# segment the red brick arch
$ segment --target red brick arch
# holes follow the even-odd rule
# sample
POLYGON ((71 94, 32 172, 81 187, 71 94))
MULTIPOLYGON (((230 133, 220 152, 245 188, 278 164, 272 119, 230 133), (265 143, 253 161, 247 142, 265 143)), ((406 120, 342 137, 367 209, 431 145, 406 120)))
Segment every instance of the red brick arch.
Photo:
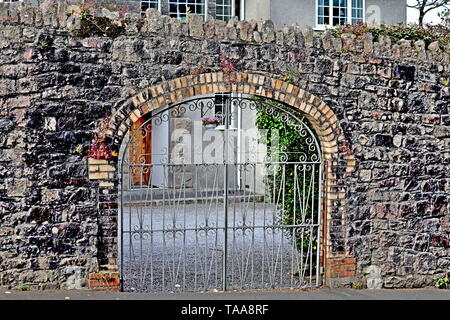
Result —
MULTIPOLYGON (((339 185, 336 171, 344 172, 344 176, 351 175, 356 165, 354 156, 345 145, 345 140, 338 120, 333 110, 317 97, 292 84, 263 75, 247 73, 235 73, 232 78, 222 72, 183 77, 162 83, 148 88, 129 99, 118 108, 111 118, 110 125, 107 135, 118 150, 123 139, 133 124, 140 118, 150 112, 192 97, 215 93, 230 92, 259 96, 271 99, 288 105, 301 112, 311 124, 319 138, 324 166, 324 180, 323 197, 324 215, 322 219, 324 257, 326 284, 332 278, 351 277, 355 272, 355 259, 349 259, 347 250, 337 252, 331 248, 330 228, 332 219, 331 212, 341 206, 346 197, 345 192, 339 185)), ((99 180, 99 186, 105 188, 112 188, 117 187, 111 178, 117 177, 118 164, 100 160, 90 161, 89 167, 90 179, 99 180)), ((114 264, 114 253, 109 253, 107 264, 114 264)), ((337 223, 344 225, 345 216, 337 223)))
POLYGON ((123 137, 137 119, 152 111, 191 97, 222 92, 232 92, 260 96, 284 103, 293 107, 301 112, 313 126, 320 140, 322 151, 323 160, 333 160, 337 155, 339 142, 343 139, 337 119, 333 111, 323 102, 315 96, 306 92, 300 88, 286 82, 261 75, 246 73, 236 73, 232 78, 220 72, 203 74, 196 76, 188 76, 168 81, 146 89, 126 101, 111 118, 110 129, 107 134, 113 140, 114 144, 120 144, 123 137))

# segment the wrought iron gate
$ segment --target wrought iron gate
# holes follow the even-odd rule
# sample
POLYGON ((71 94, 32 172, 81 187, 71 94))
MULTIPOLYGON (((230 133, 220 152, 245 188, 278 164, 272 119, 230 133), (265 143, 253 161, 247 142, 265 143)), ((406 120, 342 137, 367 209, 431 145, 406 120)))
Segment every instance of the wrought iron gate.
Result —
POLYGON ((279 103, 254 97, 229 94, 217 94, 189 99, 155 112, 145 119, 139 128, 131 132, 121 151, 121 166, 120 263, 123 291, 159 292, 278 289, 321 286, 321 187, 322 167, 318 140, 302 115, 279 103), (143 143, 152 143, 144 148, 138 146, 143 143), (151 140, 145 139, 151 133, 151 140), (149 154, 141 150, 151 150, 149 154))

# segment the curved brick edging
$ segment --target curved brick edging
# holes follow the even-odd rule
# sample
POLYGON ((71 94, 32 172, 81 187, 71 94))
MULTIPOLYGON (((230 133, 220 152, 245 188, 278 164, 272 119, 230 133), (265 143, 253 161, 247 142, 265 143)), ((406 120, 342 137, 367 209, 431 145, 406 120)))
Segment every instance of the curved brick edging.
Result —
MULTIPOLYGON (((232 79, 224 73, 220 72, 185 77, 173 80, 148 88, 132 97, 118 109, 116 113, 111 117, 110 126, 107 135, 114 143, 115 149, 119 150, 123 138, 127 133, 132 125, 141 117, 153 111, 192 97, 223 92, 254 95, 272 99, 290 106, 302 113, 312 125, 320 140, 322 155, 325 165, 324 171, 323 208, 324 215, 322 224, 324 239, 325 271, 326 283, 330 282, 332 278, 351 278, 355 275, 356 265, 356 259, 341 260, 348 257, 347 250, 337 251, 331 247, 329 231, 330 227, 345 223, 345 221, 333 221, 330 212, 338 208, 345 197, 345 193, 341 188, 337 188, 337 184, 335 171, 337 163, 341 162, 345 163, 344 168, 347 176, 353 172, 356 165, 355 159, 349 149, 342 143, 345 139, 334 112, 322 101, 317 97, 292 84, 266 76, 248 73, 234 73, 232 79), (341 267, 341 264, 348 264, 348 261, 353 261, 350 269, 341 267), (327 260, 334 259, 328 268, 327 260)), ((103 165, 97 168, 99 160, 89 165, 90 179, 99 180, 100 187, 118 188, 110 180, 114 172, 119 170, 117 162, 112 162, 103 161, 103 165)))
POLYGON ((343 137, 339 138, 341 132, 335 115, 329 107, 317 97, 304 91, 298 87, 283 81, 261 75, 246 73, 236 73, 236 78, 231 79, 221 72, 185 77, 165 82, 156 86, 151 87, 134 96, 121 106, 115 114, 111 117, 110 128, 107 133, 117 147, 126 133, 137 119, 152 111, 191 97, 223 92, 230 92, 260 96, 284 103, 296 109, 306 116, 313 126, 320 139, 324 160, 334 160, 333 156, 338 152, 338 141, 344 141, 343 137))

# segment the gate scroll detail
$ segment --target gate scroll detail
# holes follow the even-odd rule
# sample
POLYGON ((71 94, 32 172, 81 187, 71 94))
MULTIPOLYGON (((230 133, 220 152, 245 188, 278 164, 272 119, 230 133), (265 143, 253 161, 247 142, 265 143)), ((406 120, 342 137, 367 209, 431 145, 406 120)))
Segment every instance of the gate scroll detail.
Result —
POLYGON ((123 290, 141 292, 281 289, 315 287, 321 285, 321 200, 322 164, 319 143, 307 120, 299 113, 280 103, 255 97, 235 94, 216 94, 192 98, 153 112, 133 129, 121 152, 120 243, 120 267, 123 290))

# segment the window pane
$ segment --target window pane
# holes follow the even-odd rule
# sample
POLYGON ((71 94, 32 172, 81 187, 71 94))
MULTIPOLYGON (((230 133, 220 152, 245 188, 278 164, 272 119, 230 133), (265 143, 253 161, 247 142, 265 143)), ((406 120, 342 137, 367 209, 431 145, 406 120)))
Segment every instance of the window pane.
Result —
POLYGON ((347 0, 333 0, 332 19, 332 24, 335 25, 343 24, 347 23, 347 13, 349 9, 347 6, 347 0))
POLYGON ((221 0, 216 2, 216 19, 221 20, 227 21, 233 17, 234 15, 232 11, 233 11, 233 5, 232 0, 221 0))
POLYGON ((205 0, 169 0, 169 16, 177 18, 181 20, 185 20, 188 14, 193 15, 193 14, 200 15, 204 15, 205 11, 205 0))
POLYGON ((141 0, 141 11, 144 15, 145 11, 149 8, 152 8, 159 9, 158 6, 158 0, 141 0))
MULTIPOLYGON (((320 0, 316 3, 318 4, 317 17, 317 24, 320 25, 328 25, 329 23, 329 19, 330 13, 329 9, 330 1, 328 0, 320 0)), ((335 1, 337 0, 333 0, 335 1)))
POLYGON ((352 0, 352 23, 363 22, 363 13, 364 15, 363 1, 361 0, 352 0))

